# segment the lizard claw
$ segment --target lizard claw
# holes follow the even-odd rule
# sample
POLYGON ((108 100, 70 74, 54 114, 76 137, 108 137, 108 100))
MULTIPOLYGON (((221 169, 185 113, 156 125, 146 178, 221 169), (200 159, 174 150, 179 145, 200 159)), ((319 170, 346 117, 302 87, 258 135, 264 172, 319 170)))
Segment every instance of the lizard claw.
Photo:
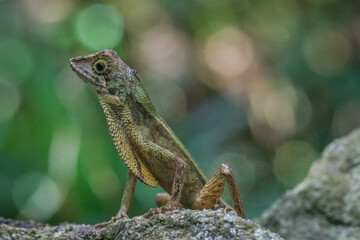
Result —
POLYGON ((166 206, 161 207, 161 209, 163 212, 170 211, 177 209, 179 209, 182 207, 178 205, 180 204, 174 204, 176 203, 169 201, 171 202, 167 202, 169 203, 165 205, 166 206))
POLYGON ((144 218, 147 218, 152 216, 156 214, 160 214, 161 212, 161 208, 150 208, 149 211, 144 214, 143 215, 144 218))
POLYGON ((111 220, 110 221, 99 223, 95 225, 96 230, 97 229, 100 229, 105 227, 111 224, 112 223, 113 223, 111 220))
POLYGON ((117 221, 118 220, 128 218, 128 216, 124 213, 119 213, 114 217, 112 217, 110 221, 99 223, 95 225, 96 230, 97 229, 100 229, 105 227, 117 221))
POLYGON ((227 213, 233 211, 234 211, 234 209, 230 207, 226 206, 224 209, 224 212, 227 213))
POLYGON ((176 204, 172 202, 169 202, 169 203, 164 206, 163 206, 159 208, 151 208, 148 212, 143 215, 144 218, 147 218, 152 216, 156 214, 160 214, 165 212, 179 209, 183 209, 182 205, 176 204))

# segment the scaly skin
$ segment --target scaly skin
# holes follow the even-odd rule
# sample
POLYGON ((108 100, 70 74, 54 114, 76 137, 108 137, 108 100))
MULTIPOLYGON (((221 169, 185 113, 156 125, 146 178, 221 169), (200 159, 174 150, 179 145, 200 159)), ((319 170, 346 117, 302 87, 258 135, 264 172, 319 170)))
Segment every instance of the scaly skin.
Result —
POLYGON ((124 63, 113 50, 105 50, 87 56, 70 59, 70 65, 74 72, 83 80, 91 85, 95 90, 106 117, 110 133, 116 148, 121 158, 130 170, 119 213, 113 219, 125 217, 130 207, 137 179, 152 187, 160 186, 172 196, 161 195, 162 204, 162 210, 166 211, 183 207, 193 209, 214 208, 216 204, 223 207, 229 206, 220 198, 226 181, 228 183, 235 209, 239 216, 245 218, 237 187, 229 166, 224 163, 211 180, 207 183, 206 178, 193 158, 162 118, 158 116, 138 74, 124 63))

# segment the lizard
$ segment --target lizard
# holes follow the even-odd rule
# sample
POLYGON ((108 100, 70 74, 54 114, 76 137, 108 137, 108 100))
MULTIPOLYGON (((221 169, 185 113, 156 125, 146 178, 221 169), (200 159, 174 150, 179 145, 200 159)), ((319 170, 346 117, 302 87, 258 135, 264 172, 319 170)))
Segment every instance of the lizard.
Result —
MULTIPOLYGON (((235 210, 240 217, 245 218, 244 212, 238 188, 230 166, 226 163, 221 165, 211 179, 207 180, 197 163, 169 126, 157 113, 137 71, 130 68, 127 64, 123 62, 114 50, 104 50, 85 56, 71 58, 69 62, 72 69, 84 82, 90 84, 95 91, 106 117, 107 124, 114 144, 121 158, 129 170, 119 212, 108 222, 112 222, 122 218, 126 218, 134 195, 137 179, 151 187, 161 186, 167 193, 159 193, 156 197, 156 204, 160 207, 159 212, 183 208, 196 209, 200 210, 206 208, 212 209, 222 207, 235 210), (226 182, 230 192, 234 207, 232 208, 221 198, 224 188, 226 182)), ((101 227, 108 223, 97 225, 101 227)))

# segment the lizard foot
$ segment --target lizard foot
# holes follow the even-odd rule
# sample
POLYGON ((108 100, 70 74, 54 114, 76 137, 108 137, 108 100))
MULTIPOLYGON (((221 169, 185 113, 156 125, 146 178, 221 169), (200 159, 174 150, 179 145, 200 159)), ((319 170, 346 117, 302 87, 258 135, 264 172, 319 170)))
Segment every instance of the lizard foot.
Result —
POLYGON ((165 212, 167 211, 171 211, 177 209, 179 209, 184 208, 179 204, 177 204, 171 201, 169 202, 165 205, 166 206, 161 207, 161 211, 165 212))
POLYGON ((231 207, 226 206, 224 209, 224 212, 227 213, 235 210, 231 207))
POLYGON ((119 213, 121 214, 117 214, 114 218, 113 216, 110 221, 99 223, 95 225, 96 230, 97 229, 100 229, 105 227, 117 221, 118 220, 126 218, 127 218, 129 217, 125 214, 123 213, 119 213))
POLYGON ((169 211, 183 209, 183 206, 181 205, 170 202, 168 204, 159 208, 151 208, 148 212, 143 215, 144 218, 147 218, 152 216, 156 214, 160 214, 169 211))
POLYGON ((157 214, 160 214, 161 212, 161 208, 150 208, 149 211, 144 214, 143 215, 144 218, 147 218, 157 214))

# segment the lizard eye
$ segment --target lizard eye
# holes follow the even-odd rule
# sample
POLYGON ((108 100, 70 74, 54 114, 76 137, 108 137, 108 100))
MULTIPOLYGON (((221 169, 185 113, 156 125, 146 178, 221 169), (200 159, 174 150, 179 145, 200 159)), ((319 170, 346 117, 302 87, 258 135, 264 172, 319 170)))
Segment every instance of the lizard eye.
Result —
POLYGON ((101 74, 105 73, 108 67, 108 63, 107 60, 103 59, 99 59, 95 61, 93 65, 93 69, 95 73, 100 74, 101 74))
POLYGON ((100 72, 104 70, 105 68, 105 64, 101 62, 96 64, 96 69, 100 72))

